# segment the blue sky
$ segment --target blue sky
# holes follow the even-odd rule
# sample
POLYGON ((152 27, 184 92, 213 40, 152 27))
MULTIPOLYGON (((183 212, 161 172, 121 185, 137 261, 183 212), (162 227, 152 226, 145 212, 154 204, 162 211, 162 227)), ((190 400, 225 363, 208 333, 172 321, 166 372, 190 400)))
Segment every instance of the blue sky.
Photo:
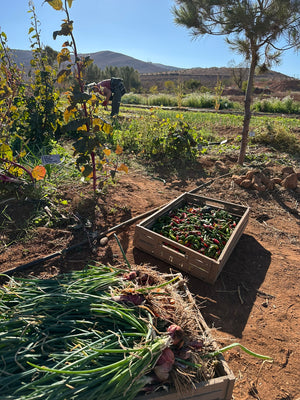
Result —
MULTIPOLYGON (((74 23, 74 35, 79 53, 91 53, 106 50, 117 52, 148 62, 159 63, 183 68, 206 67, 228 67, 233 61, 236 65, 243 60, 230 50, 223 37, 206 36, 193 41, 188 30, 174 24, 171 9, 176 3, 172 0, 74 0, 69 14, 74 23)), ((28 33, 31 21, 27 0, 1 0, 0 30, 7 35, 9 48, 27 50, 31 48, 28 33)), ((65 15, 62 11, 56 11, 48 4, 40 0, 34 0, 37 17, 42 25, 40 25, 42 44, 51 46, 54 50, 60 50, 65 38, 59 37, 54 41, 52 37, 53 31, 60 29, 60 25, 65 15)), ((283 54, 281 64, 271 69, 293 77, 300 79, 300 52, 287 51, 283 54)))

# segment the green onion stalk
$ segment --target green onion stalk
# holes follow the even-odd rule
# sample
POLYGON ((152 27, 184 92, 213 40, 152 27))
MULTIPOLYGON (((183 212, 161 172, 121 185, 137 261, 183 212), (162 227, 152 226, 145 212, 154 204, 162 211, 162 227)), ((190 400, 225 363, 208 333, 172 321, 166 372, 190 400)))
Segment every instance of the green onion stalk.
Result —
POLYGON ((7 284, 0 288, 0 388, 1 398, 24 400, 45 399, 49 400, 82 399, 96 400, 103 399, 107 400, 134 399, 150 379, 150 374, 163 350, 168 344, 168 337, 154 335, 152 317, 148 310, 138 307, 130 307, 112 300, 109 291, 111 287, 121 287, 125 284, 120 277, 121 269, 97 265, 84 270, 62 275, 54 279, 30 279, 10 278, 7 284))

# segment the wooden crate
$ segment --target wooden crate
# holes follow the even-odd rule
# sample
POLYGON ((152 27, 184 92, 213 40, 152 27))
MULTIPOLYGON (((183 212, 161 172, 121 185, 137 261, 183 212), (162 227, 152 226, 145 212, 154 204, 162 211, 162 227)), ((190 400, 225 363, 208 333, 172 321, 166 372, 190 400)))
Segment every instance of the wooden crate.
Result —
MULTIPOLYGON (((215 377, 204 382, 195 385, 195 387, 191 387, 189 391, 185 391, 184 393, 178 392, 173 388, 168 391, 161 390, 151 394, 137 396, 134 400, 231 400, 235 381, 235 376, 224 359, 222 353, 218 357, 219 363, 215 371, 215 377)), ((200 331, 202 331, 213 349, 217 351, 218 345, 212 336, 208 327, 197 305, 184 280, 182 280, 183 284, 180 289, 182 293, 182 297, 190 306, 192 305, 194 312, 193 318, 197 320, 197 324, 200 331)))
POLYGON ((228 372, 225 376, 208 380, 208 381, 198 385, 189 392, 180 393, 173 390, 164 393, 160 392, 144 396, 139 396, 134 400, 231 400, 232 396, 235 378, 233 374, 228 369, 228 372))
POLYGON ((134 239, 134 246, 170 264, 180 270, 188 273, 210 284, 214 284, 234 248, 241 236, 247 224, 249 216, 249 207, 226 202, 193 194, 188 192, 183 194, 143 221, 136 225, 134 239), (187 203, 198 207, 209 206, 225 210, 231 214, 240 217, 240 220, 217 260, 208 257, 200 253, 152 231, 151 229, 157 219, 171 210, 179 207, 187 203))

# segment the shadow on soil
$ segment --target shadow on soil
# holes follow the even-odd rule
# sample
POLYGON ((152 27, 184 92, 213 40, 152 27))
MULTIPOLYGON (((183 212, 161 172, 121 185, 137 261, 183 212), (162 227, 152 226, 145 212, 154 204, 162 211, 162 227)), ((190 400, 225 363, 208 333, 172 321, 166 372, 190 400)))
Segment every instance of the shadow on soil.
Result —
MULTIPOLYGON (((243 234, 233 251, 214 285, 211 285, 181 271, 188 280, 188 286, 190 290, 196 297, 200 304, 201 312, 208 326, 218 328, 239 338, 242 334, 250 314, 257 295, 262 293, 258 290, 264 280, 271 261, 271 253, 268 251, 250 235, 243 234)), ((157 267, 160 272, 169 272, 171 267, 167 264, 135 248, 134 251, 134 256, 136 264, 149 264, 157 267)))

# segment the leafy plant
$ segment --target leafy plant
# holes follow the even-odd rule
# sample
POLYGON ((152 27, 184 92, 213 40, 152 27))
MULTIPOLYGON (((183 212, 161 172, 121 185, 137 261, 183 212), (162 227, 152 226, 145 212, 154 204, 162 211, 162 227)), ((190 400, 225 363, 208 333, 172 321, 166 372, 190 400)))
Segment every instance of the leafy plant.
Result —
POLYGON ((0 61, 1 59, 0 68, 0 125, 1 139, 7 143, 9 138, 8 133, 13 121, 13 116, 17 110, 14 104, 15 98, 24 92, 25 87, 22 81, 22 72, 13 61, 10 52, 10 50, 7 45, 7 37, 4 32, 0 32, 0 61))
MULTIPOLYGON (((73 80, 73 84, 67 92, 68 105, 64 111, 65 131, 71 130, 77 132, 76 140, 73 144, 74 150, 74 154, 77 158, 76 163, 85 178, 93 180, 93 190, 95 191, 97 187, 97 169, 101 171, 100 186, 108 181, 109 176, 114 178, 116 171, 127 171, 127 167, 123 164, 117 166, 115 162, 111 163, 110 158, 112 153, 109 147, 112 141, 111 135, 113 130, 112 125, 106 122, 103 118, 97 117, 99 110, 100 100, 95 94, 91 95, 85 93, 84 73, 92 61, 89 57, 79 57, 73 31, 73 22, 70 18, 69 11, 74 0, 54 0, 46 0, 55 10, 64 11, 66 16, 61 25, 61 29, 53 33, 54 40, 59 36, 66 36, 72 40, 64 42, 62 49, 57 56, 60 70, 57 76, 58 83, 67 82, 72 76, 73 80), (74 63, 72 63, 71 54, 73 53, 74 57, 74 63)), ((119 155, 123 152, 119 146, 115 154, 119 155)))
POLYGON ((276 113, 291 114, 299 114, 300 112, 300 102, 294 101, 294 100, 291 96, 287 96, 281 100, 277 98, 272 98, 268 99, 258 100, 254 103, 253 108, 255 111, 262 112, 276 113))
POLYGON ((214 89, 215 91, 215 110, 219 110, 220 108, 220 102, 222 94, 224 89, 224 85, 220 79, 218 77, 217 83, 214 89))
POLYGON ((185 163, 187 161, 192 161, 196 159, 197 152, 196 145, 196 133, 186 121, 185 123, 183 116, 177 113, 175 122, 172 122, 168 119, 164 119, 160 122, 157 122, 158 127, 166 133, 162 135, 157 135, 153 137, 153 145, 151 151, 153 156, 157 157, 161 157, 162 154, 170 160, 176 160, 181 163, 185 163))
MULTIPOLYGON (((31 61, 31 68, 30 80, 25 91, 15 99, 14 104, 17 108, 19 114, 18 118, 14 118, 13 130, 26 139, 28 145, 33 151, 38 152, 42 146, 49 146, 50 142, 59 133, 62 114, 58 106, 59 98, 59 94, 55 88, 56 72, 49 64, 47 58, 47 53, 41 45, 39 24, 33 3, 29 1, 31 24, 28 33, 30 37, 33 58, 31 61)), ((13 143, 14 148, 18 150, 19 139, 13 143)))

